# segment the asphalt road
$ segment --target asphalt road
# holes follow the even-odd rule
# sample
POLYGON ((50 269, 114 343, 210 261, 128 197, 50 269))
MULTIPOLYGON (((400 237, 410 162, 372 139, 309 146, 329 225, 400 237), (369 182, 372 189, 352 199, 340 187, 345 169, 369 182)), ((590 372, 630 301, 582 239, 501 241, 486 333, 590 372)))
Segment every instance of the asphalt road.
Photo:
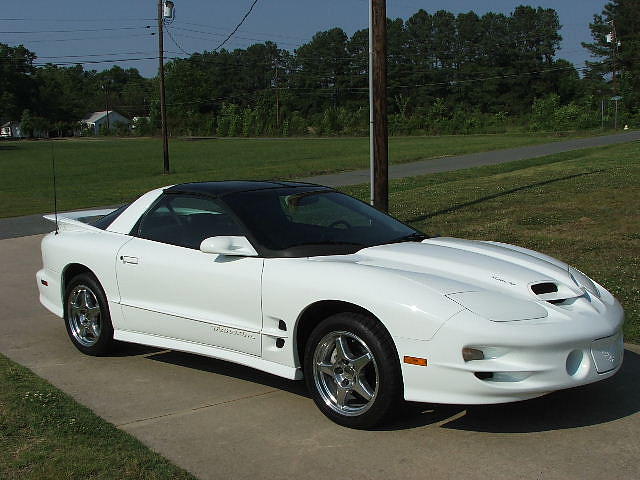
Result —
POLYGON ((623 367, 617 376, 599 383, 516 404, 476 407, 429 405, 407 405, 396 423, 379 431, 358 431, 341 428, 324 418, 306 395, 303 385, 221 361, 182 353, 128 345, 112 357, 96 358, 84 356, 70 344, 62 322, 38 304, 34 274, 40 266, 39 236, 0 240, 0 352, 32 370, 175 463, 203 479, 342 478, 357 479, 562 479, 599 480, 603 478, 640 479, 640 412, 640 348, 628 344, 623 367))
MULTIPOLYGON (((574 139, 546 144, 508 149, 457 156, 446 157, 390 166, 389 175, 391 179, 410 177, 420 175, 449 171, 539 157, 580 149, 603 146, 640 140, 640 130, 611 135, 574 139)), ((53 230, 51 222, 45 220, 40 214, 0 219, 0 239, 6 239, 49 232, 53 230)), ((368 169, 303 178, 302 181, 335 187, 365 183, 370 181, 370 174, 368 169)))

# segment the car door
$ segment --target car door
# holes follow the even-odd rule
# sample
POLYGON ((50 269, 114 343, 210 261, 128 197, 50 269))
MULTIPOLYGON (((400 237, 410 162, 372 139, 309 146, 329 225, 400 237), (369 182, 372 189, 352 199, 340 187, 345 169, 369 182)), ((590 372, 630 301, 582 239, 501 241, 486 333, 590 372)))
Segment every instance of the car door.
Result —
POLYGON ((203 253, 199 249, 200 242, 205 238, 218 235, 243 235, 242 230, 227 212, 221 202, 211 198, 187 195, 162 195, 142 218, 132 233, 134 238, 119 250, 116 262, 116 272, 126 330, 214 346, 260 356, 260 332, 262 325, 261 302, 261 280, 263 259, 255 257, 235 257, 203 253))

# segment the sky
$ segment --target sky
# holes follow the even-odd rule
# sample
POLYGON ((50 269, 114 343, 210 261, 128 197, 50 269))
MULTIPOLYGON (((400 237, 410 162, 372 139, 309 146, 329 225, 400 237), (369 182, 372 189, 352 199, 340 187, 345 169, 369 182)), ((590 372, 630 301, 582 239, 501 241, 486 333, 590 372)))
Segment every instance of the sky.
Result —
MULTIPOLYGON (((30 0, 13 2, 4 1, 0 15, 0 42, 12 45, 23 44, 38 55, 37 63, 51 63, 96 62, 84 64, 86 69, 103 70, 117 64, 124 68, 135 67, 146 77, 155 76, 157 68, 157 37, 150 34, 157 28, 154 20, 157 10, 157 0, 111 0, 107 1, 85 0, 30 0)), ((252 13, 225 48, 243 48, 253 43, 271 40, 283 48, 292 50, 309 40, 316 32, 339 26, 349 34, 368 26, 368 0, 259 0, 252 13)), ((387 0, 388 17, 407 19, 421 7, 431 13, 442 9, 456 13, 474 11, 480 15, 490 11, 508 14, 520 4, 557 9, 560 18, 562 41, 559 57, 567 59, 580 68, 589 57, 581 42, 591 40, 588 25, 594 14, 600 13, 607 0, 557 0, 553 1, 531 0, 387 0)), ((169 30, 179 46, 165 35, 165 48, 168 57, 184 56, 195 51, 212 50, 230 33, 251 5, 252 0, 175 0, 176 18, 169 30)))

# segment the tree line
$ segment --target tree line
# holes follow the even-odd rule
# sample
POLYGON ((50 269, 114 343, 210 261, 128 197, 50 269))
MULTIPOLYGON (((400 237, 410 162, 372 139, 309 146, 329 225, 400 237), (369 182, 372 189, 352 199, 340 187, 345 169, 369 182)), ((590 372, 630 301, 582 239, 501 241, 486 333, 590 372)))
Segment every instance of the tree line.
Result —
MULTIPOLYGON (((581 71, 568 61, 556 58, 561 39, 559 18, 555 10, 520 6, 509 15, 494 13, 485 14, 418 11, 408 19, 388 19, 388 84, 389 126, 391 134, 500 132, 512 129, 553 130, 596 128, 611 121, 611 97, 620 96, 619 111, 621 123, 640 123, 640 58, 640 0, 613 0, 605 5, 602 15, 596 15, 591 26, 593 42, 584 45, 594 56, 581 71), (609 36, 615 30, 615 43, 609 36)), ((166 77, 169 129, 172 135, 215 135, 224 136, 365 134, 368 130, 368 30, 360 30, 349 36, 339 27, 316 33, 310 41, 291 52, 272 42, 257 43, 245 49, 206 51, 167 61, 166 77)), ((94 110, 114 109, 127 116, 149 117, 135 128, 137 134, 154 134, 159 126, 158 79, 143 78, 136 69, 123 69, 118 66, 99 72, 77 66, 33 66, 37 56, 23 46, 0 45, 0 119, 13 120, 27 116, 31 123, 59 134, 67 133, 85 115, 94 110)))

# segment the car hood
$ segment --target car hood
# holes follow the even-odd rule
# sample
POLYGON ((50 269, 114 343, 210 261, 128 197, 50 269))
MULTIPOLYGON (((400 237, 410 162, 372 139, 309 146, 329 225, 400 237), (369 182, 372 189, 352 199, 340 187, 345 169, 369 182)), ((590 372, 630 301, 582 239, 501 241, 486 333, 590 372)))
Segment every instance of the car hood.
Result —
POLYGON ((419 242, 408 242, 376 246, 363 249, 352 255, 329 257, 317 257, 313 260, 347 262, 377 268, 384 268, 395 274, 423 285, 442 294, 471 310, 497 321, 514 320, 514 311, 520 312, 517 319, 529 319, 546 317, 546 309, 540 306, 549 301, 556 303, 584 295, 584 290, 578 286, 571 275, 567 264, 540 253, 507 244, 438 237, 419 242))

